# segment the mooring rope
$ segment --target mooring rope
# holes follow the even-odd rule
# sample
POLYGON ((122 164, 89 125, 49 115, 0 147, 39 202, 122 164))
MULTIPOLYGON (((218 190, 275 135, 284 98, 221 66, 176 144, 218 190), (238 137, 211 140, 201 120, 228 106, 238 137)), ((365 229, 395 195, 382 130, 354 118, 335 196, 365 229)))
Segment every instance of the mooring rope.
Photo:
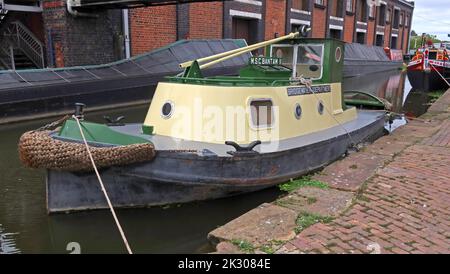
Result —
MULTIPOLYGON (((324 109, 326 110, 329 115, 333 118, 338 125, 340 127, 344 130, 348 137, 351 143, 351 147, 354 147, 357 151, 358 149, 354 140, 351 135, 347 130, 336 118, 327 107, 323 104, 324 109)), ((314 95, 318 102, 321 102, 321 100, 317 95, 312 89, 312 81, 306 79, 302 76, 299 77, 300 83, 301 83, 305 85, 311 92, 314 95)))
POLYGON ((429 64, 438 74, 446 83, 450 88, 450 84, 442 74, 435 68, 433 64, 429 63, 429 64))
POLYGON ((99 182, 101 186, 102 191, 107 201, 109 207, 117 226, 122 238, 127 250, 129 254, 133 254, 123 230, 117 217, 113 207, 106 190, 100 175, 97 168, 85 137, 79 120, 75 115, 71 116, 76 120, 78 126, 84 143, 86 147, 89 157, 95 172, 99 182))

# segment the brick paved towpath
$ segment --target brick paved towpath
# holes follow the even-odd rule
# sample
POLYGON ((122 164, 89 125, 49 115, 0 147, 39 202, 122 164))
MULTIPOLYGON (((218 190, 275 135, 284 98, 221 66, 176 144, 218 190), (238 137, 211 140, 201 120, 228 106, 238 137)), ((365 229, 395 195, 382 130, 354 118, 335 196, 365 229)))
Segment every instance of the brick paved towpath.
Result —
POLYGON ((265 204, 210 232, 208 239, 217 246, 217 253, 238 253, 245 252, 268 253, 450 253, 450 89, 431 106, 426 114, 378 140, 364 149, 330 165, 318 174, 314 175, 313 179, 328 184, 329 188, 303 187, 270 204, 265 204))

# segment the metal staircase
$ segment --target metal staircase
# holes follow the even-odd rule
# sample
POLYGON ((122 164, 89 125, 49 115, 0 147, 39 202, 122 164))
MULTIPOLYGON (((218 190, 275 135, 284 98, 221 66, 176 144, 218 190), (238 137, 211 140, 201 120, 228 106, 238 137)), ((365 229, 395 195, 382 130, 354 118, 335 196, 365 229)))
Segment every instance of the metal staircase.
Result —
POLYGON ((0 34, 0 66, 2 66, 6 69, 10 69, 41 68, 45 68, 44 53, 44 46, 39 40, 28 28, 18 21, 10 23, 7 27, 6 26, 0 34))
POLYGON ((5 18, 8 13, 8 10, 4 9, 3 6, 0 5, 0 25, 5 18))

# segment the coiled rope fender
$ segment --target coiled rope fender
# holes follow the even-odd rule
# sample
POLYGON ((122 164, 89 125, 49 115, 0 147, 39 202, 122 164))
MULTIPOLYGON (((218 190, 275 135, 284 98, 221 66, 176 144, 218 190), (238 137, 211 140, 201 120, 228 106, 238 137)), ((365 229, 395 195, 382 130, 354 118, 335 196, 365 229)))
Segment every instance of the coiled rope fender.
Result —
MULTIPOLYGON (((37 130, 26 132, 20 137, 18 147, 20 160, 26 166, 32 168, 40 168, 69 171, 94 171, 83 143, 67 142, 54 139, 49 135, 53 132, 47 129, 55 125, 63 122, 61 118, 60 120, 45 126, 37 130)), ((112 166, 117 166, 149 161, 154 158, 156 153, 153 144, 148 143, 136 144, 122 146, 106 147, 99 147, 89 146, 90 150, 98 168, 102 168, 112 166)))

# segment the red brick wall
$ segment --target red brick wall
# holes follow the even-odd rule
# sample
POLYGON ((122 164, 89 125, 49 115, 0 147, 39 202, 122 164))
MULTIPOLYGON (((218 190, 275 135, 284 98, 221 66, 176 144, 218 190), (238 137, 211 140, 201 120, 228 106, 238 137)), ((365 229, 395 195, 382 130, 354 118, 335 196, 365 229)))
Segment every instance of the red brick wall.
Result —
POLYGON ((391 34, 390 29, 391 25, 390 24, 386 24, 385 27, 384 43, 384 47, 390 47, 391 34))
POLYGON ((403 31, 404 39, 403 44, 403 48, 402 46, 403 51, 405 54, 408 53, 409 49, 408 50, 409 34, 409 28, 404 28, 403 31))
MULTIPOLYGON (((326 9, 322 9, 320 8, 314 7, 312 13, 312 37, 315 38, 321 38, 325 37, 326 33, 326 9)), ((327 5, 328 0, 324 0, 324 4, 327 5)))
POLYGON ((265 38, 266 40, 274 38, 274 34, 276 33, 280 36, 285 35, 286 17, 286 0, 266 0, 265 34, 265 38))
POLYGON ((175 41, 176 41, 176 6, 171 6, 167 6, 144 8, 130 9, 130 27, 131 51, 132 55, 137 55, 166 45, 175 41))
POLYGON ((370 45, 374 45, 375 41, 374 42, 375 31, 376 25, 374 20, 370 20, 368 21, 367 32, 367 44, 370 45))
POLYGON ((189 16, 189 33, 188 38, 192 39, 209 38, 217 38, 219 39, 223 37, 222 31, 223 29, 223 2, 212 2, 210 3, 194 3, 190 4, 189 9, 190 13, 189 16))
MULTIPOLYGON (((354 34, 355 19, 355 15, 347 15, 346 13, 344 20, 344 41, 348 43, 352 43, 353 42, 354 34)), ((355 9, 355 4, 354 2, 353 8, 355 9)), ((346 4, 344 0, 344 5, 346 5, 346 4)))

